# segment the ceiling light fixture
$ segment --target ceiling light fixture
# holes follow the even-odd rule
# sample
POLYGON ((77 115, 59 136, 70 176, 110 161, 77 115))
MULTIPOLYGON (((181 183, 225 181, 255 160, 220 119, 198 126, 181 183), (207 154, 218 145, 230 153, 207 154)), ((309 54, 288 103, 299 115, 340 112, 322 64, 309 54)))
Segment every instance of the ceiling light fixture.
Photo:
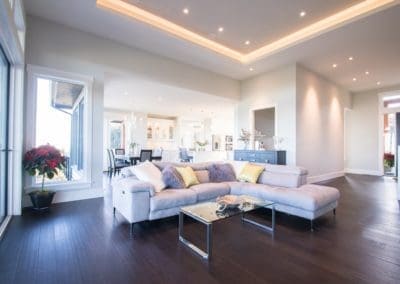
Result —
POLYGON ((357 81, 357 78, 354 77, 352 80, 355 81, 357 81))
POLYGON ((248 40, 246 40, 245 43, 245 45, 250 45, 250 41, 248 40))
POLYGON ((254 68, 250 67, 249 70, 250 71, 254 71, 254 68))
POLYGON ((219 27, 218 30, 218 32, 223 32, 224 30, 224 28, 223 27, 219 27))
POLYGON ((370 74, 369 71, 365 71, 365 75, 369 75, 370 74))
POLYGON ((348 59, 350 61, 352 61, 354 59, 351 55, 348 59))
POLYGON ((189 15, 189 9, 188 8, 184 8, 182 11, 183 13, 187 15, 188 13, 189 15))
POLYGON ((305 11, 301 11, 299 15, 301 16, 299 17, 303 17, 306 16, 306 12, 305 11))
POLYGON ((379 81, 378 80, 377 85, 380 85, 382 83, 379 81))
MULTIPOLYGON (((245 53, 235 50, 210 39, 181 26, 149 12, 123 0, 96 0, 97 7, 112 11, 147 24, 177 37, 213 51, 230 58, 238 61, 243 64, 247 64, 266 57, 283 50, 349 23, 356 19, 360 19, 398 4, 398 0, 374 0, 362 1, 323 19, 317 21, 279 39, 269 43, 255 50, 245 53)), ((181 12, 187 11, 189 14, 189 8, 184 8, 181 12)))
POLYGON ((337 67, 337 64, 333 64, 332 67, 335 68, 337 67))

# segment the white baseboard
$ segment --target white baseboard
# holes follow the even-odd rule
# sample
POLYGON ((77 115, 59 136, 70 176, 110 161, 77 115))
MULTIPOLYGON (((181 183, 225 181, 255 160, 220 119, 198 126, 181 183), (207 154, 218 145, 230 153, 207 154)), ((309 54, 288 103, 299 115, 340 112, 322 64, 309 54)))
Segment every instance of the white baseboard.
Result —
POLYGON ((353 174, 366 175, 378 176, 382 176, 382 173, 379 171, 374 170, 356 169, 352 169, 346 168, 345 171, 345 173, 353 174))
MULTIPOLYGON (((102 197, 104 196, 104 192, 103 188, 92 188, 88 189, 76 190, 71 190, 57 191, 57 192, 54 198, 53 203, 59 203, 80 200, 89 199, 102 197)), ((29 195, 25 194, 23 197, 23 202, 22 207, 27 207, 32 206, 29 195)))
POLYGON ((344 176, 344 171, 340 171, 336 172, 332 172, 316 176, 311 176, 307 178, 307 182, 310 183, 315 183, 324 181, 340 177, 344 176))

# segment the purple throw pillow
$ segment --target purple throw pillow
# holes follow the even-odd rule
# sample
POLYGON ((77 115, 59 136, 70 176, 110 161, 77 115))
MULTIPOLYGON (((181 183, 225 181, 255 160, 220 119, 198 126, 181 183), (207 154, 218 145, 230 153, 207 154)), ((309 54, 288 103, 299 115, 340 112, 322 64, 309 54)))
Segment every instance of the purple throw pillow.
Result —
POLYGON ((223 182, 236 181, 236 176, 233 168, 232 165, 228 164, 229 163, 226 163, 222 164, 213 164, 207 167, 207 169, 209 172, 210 181, 213 182, 223 182))
POLYGON ((167 188, 181 189, 186 187, 184 181, 179 173, 175 168, 175 167, 168 165, 170 166, 166 166, 162 171, 162 178, 167 188))

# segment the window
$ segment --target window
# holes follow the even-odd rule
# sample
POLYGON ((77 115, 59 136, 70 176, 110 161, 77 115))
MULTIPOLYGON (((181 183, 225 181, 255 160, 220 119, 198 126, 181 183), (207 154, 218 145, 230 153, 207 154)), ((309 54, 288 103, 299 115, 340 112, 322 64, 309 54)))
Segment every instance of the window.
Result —
POLYGON ((124 127, 123 121, 115 121, 115 120, 110 122, 110 128, 109 126, 110 132, 110 136, 109 134, 110 139, 109 144, 111 149, 116 149, 125 148, 124 142, 125 138, 124 127))
POLYGON ((5 55, 0 46, 0 225, 4 219, 7 215, 7 189, 8 161, 8 155, 9 147, 8 143, 9 131, 8 123, 9 119, 9 78, 10 66, 5 55))
MULTIPOLYGON (((53 185, 69 183, 73 184, 80 183, 86 183, 90 181, 90 146, 89 142, 91 137, 89 113, 90 83, 86 80, 81 80, 77 79, 72 75, 37 67, 31 67, 28 71, 29 77, 28 89, 33 93, 28 98, 27 106, 33 106, 28 109, 28 119, 32 118, 31 122, 27 121, 28 129, 28 136, 31 140, 27 149, 47 144, 54 146, 62 152, 66 158, 67 162, 66 168, 51 180, 46 180, 46 183, 53 185), (28 127, 33 124, 34 127, 28 127)), ((35 186, 40 183, 40 178, 32 178, 31 186, 35 186)))

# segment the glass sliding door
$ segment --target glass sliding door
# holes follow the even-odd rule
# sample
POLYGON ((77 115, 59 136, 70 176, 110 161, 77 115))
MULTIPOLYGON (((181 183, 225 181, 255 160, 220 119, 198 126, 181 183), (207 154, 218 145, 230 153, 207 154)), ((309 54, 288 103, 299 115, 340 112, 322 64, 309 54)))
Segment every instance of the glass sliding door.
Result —
POLYGON ((8 101, 9 95, 9 64, 5 55, 3 51, 0 46, 0 225, 4 219, 7 215, 7 179, 8 171, 7 173, 8 165, 8 123, 9 107, 8 108, 9 99, 8 101))

